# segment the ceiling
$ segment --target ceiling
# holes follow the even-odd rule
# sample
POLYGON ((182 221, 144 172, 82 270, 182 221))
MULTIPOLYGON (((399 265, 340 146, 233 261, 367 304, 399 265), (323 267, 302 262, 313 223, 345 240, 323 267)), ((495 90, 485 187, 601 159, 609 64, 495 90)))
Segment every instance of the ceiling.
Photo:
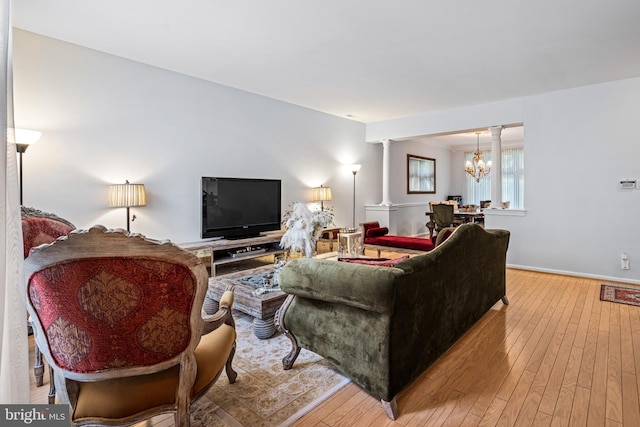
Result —
POLYGON ((480 104, 614 80, 640 76, 640 0, 538 0, 534 1, 488 0, 435 1, 431 0, 334 0, 314 1, 292 0, 134 0, 15 0, 12 5, 14 27, 151 65, 365 123, 426 112, 480 104))
MULTIPOLYGON (((446 134, 417 136, 405 139, 428 144, 436 147, 445 148, 452 151, 474 151, 478 145, 481 150, 491 149, 492 133, 489 128, 454 132, 446 134)), ((524 126, 520 125, 510 125, 502 127, 500 135, 501 147, 515 147, 524 146, 524 126)))

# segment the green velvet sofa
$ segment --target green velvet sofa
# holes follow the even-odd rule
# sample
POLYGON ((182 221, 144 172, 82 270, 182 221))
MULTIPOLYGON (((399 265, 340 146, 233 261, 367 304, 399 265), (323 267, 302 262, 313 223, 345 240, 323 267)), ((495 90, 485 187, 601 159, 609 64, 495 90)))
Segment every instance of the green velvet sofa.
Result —
POLYGON ((300 258, 289 262, 281 271, 280 286, 289 295, 276 316, 277 327, 292 341, 292 350, 283 360, 284 369, 291 369, 301 348, 306 348, 324 357, 360 386, 381 401, 388 416, 394 420, 398 415, 396 396, 452 345, 499 300, 507 305, 505 272, 507 251, 510 234, 508 230, 486 230, 476 224, 465 224, 457 228, 445 242, 431 251, 405 260, 392 267, 369 266, 323 259, 300 258))

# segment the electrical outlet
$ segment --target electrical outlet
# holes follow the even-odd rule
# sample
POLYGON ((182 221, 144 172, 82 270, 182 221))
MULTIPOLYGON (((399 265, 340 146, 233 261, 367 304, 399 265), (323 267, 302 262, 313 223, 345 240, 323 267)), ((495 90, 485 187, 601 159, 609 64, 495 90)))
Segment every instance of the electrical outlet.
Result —
POLYGON ((629 270, 630 268, 630 264, 629 255, 626 253, 622 253, 621 256, 621 269, 624 270, 629 270))

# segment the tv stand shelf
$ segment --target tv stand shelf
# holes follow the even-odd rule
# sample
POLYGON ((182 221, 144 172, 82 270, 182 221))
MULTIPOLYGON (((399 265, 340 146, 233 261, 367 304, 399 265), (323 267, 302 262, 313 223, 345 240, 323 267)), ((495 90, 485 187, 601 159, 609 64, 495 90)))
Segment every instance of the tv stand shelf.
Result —
POLYGON ((283 231, 269 233, 264 233, 257 237, 247 238, 234 240, 228 239, 195 242, 179 244, 178 246, 193 253, 201 259, 206 260, 205 264, 209 263, 211 276, 216 276, 218 266, 239 262, 249 259, 261 257, 269 255, 277 255, 285 252, 279 246, 283 231))

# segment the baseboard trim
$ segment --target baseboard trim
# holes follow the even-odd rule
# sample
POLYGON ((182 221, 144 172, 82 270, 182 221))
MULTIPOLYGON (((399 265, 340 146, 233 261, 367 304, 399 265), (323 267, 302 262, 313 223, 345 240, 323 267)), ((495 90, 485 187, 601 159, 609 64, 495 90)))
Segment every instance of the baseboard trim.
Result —
POLYGON ((509 268, 547 273, 570 276, 581 277, 606 281, 610 282, 629 283, 636 284, 640 284, 640 279, 635 279, 625 278, 609 276, 598 275, 576 272, 560 270, 526 266, 511 264, 507 264, 507 268, 509 268))

